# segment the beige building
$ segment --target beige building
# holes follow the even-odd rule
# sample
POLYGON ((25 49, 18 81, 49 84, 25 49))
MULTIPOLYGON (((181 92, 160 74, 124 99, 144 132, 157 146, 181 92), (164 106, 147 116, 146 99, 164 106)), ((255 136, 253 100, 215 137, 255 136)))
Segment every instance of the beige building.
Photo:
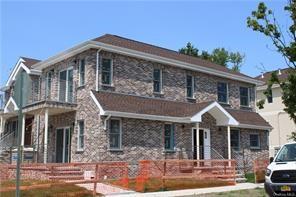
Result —
MULTIPOLYGON (((288 142, 289 135, 291 135, 291 132, 296 131, 296 126, 294 122, 290 118, 288 114, 283 110, 285 106, 282 102, 282 93, 281 88, 277 85, 272 86, 272 96, 268 98, 264 95, 264 91, 265 91, 267 87, 266 83, 269 79, 273 71, 269 71, 257 77, 257 79, 260 79, 265 82, 264 85, 257 87, 257 101, 265 99, 264 109, 257 108, 257 112, 267 121, 271 124, 273 128, 270 133, 269 140, 270 156, 273 156, 280 147, 282 145, 288 142)), ((280 80, 284 80, 288 77, 289 68, 285 69, 279 70, 277 72, 280 80)))

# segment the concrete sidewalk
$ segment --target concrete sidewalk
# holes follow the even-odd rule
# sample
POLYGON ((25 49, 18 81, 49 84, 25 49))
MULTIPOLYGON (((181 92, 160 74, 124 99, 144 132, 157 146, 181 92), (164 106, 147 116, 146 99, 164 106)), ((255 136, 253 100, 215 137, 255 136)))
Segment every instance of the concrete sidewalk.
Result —
POLYGON ((240 183, 233 186, 214 187, 210 188, 192 189, 181 190, 171 191, 158 192, 144 193, 132 193, 126 194, 122 193, 107 195, 106 196, 113 196, 132 197, 159 197, 167 197, 186 196, 199 195, 204 194, 215 193, 232 191, 241 190, 252 189, 259 188, 263 188, 263 184, 245 183, 240 183))

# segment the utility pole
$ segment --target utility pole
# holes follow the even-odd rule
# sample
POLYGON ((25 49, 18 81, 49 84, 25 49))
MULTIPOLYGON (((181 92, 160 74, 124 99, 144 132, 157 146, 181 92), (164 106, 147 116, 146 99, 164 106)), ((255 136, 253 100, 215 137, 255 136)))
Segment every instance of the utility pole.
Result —
POLYGON ((23 148, 21 144, 22 138, 22 128, 23 122, 22 124, 23 118, 22 108, 23 106, 23 73, 21 73, 20 78, 20 89, 19 96, 18 101, 19 99, 18 109, 19 107, 18 114, 18 130, 17 151, 17 160, 16 179, 16 197, 20 197, 20 177, 21 179, 20 169, 22 157, 22 152, 23 148))

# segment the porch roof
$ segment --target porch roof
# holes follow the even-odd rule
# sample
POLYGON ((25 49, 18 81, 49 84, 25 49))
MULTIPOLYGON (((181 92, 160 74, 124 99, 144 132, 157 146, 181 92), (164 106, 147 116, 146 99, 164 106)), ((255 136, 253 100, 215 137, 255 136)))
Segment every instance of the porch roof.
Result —
POLYGON ((198 103, 180 102, 148 97, 139 96, 117 93, 106 91, 91 91, 91 95, 94 101, 99 108, 100 112, 100 115, 110 115, 114 116, 135 118, 177 122, 191 123, 196 122, 201 122, 202 114, 209 112, 216 120, 218 125, 231 125, 235 126, 252 125, 256 127, 270 127, 270 125, 258 114, 254 112, 248 112, 240 110, 233 110, 224 108, 216 102, 214 101, 198 103))

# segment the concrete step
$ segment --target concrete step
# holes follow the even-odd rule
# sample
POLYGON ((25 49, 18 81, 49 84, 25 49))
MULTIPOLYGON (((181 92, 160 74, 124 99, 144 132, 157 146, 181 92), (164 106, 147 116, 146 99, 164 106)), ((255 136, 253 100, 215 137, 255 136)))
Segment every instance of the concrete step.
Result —
POLYGON ((60 166, 62 167, 54 167, 53 170, 56 171, 80 171, 82 170, 78 167, 64 167, 60 166))
POLYGON ((244 183, 248 180, 246 178, 235 178, 236 183, 244 183))
POLYGON ((54 172, 49 171, 45 171, 45 174, 49 174, 57 176, 58 175, 70 175, 68 176, 73 175, 82 175, 85 173, 82 171, 52 171, 54 172))
POLYGON ((49 179, 54 180, 66 180, 64 181, 69 180, 84 180, 84 176, 79 175, 77 176, 70 176, 67 175, 63 176, 49 176, 49 179))

